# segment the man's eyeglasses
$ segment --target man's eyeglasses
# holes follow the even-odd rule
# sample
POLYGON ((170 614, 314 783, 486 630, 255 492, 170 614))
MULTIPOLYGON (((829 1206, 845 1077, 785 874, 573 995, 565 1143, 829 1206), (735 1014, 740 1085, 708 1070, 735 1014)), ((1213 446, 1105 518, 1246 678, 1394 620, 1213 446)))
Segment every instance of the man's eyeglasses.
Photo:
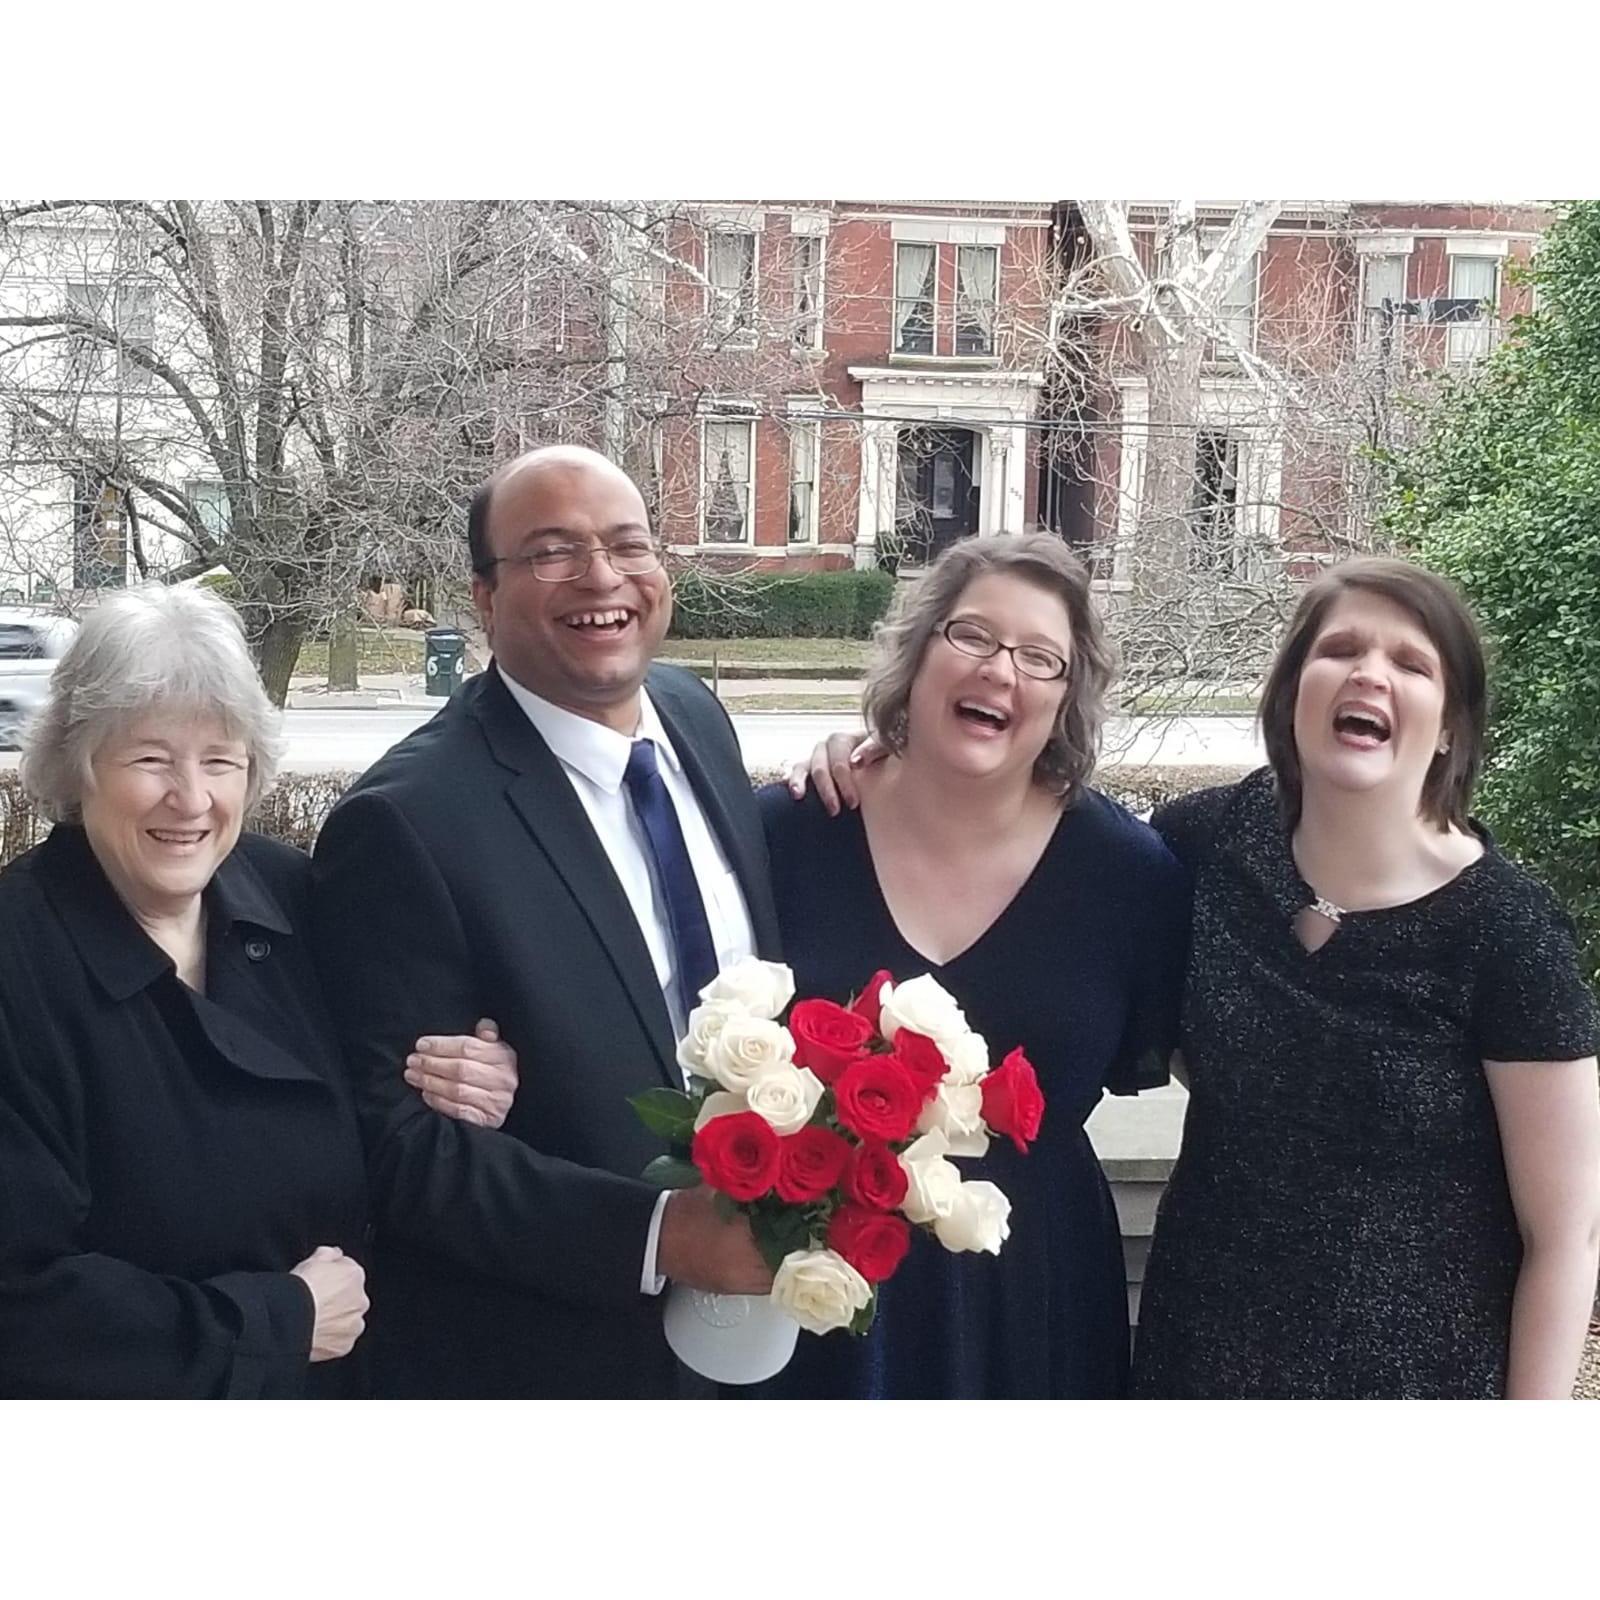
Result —
POLYGON ((638 576, 657 570, 662 564, 662 547, 653 539, 643 534, 623 537, 609 543, 594 544, 570 542, 544 544, 517 555, 495 558, 486 563, 483 570, 488 571, 499 565, 523 566, 539 581, 553 583, 574 580, 586 574, 595 555, 604 555, 613 572, 620 576, 638 576))
POLYGON ((955 620, 944 625, 940 634, 958 651, 977 658, 991 658, 1002 650, 1010 653, 1017 672, 1037 680, 1048 681, 1062 679, 1068 672, 1068 662, 1060 654, 1046 647, 1028 644, 1014 646, 1003 644, 987 627, 973 621, 955 620))

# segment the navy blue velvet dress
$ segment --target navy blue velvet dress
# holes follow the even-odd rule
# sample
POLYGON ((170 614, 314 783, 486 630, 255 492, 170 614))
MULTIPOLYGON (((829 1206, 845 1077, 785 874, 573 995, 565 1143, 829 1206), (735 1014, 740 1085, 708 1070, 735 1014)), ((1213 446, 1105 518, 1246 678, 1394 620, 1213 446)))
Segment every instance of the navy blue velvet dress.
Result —
POLYGON ((1151 829, 1091 790, 1063 815, 1035 870, 1000 917, 969 949, 942 967, 920 955, 900 936, 880 891, 858 812, 831 819, 813 796, 798 804, 776 785, 760 793, 786 961, 794 968, 798 996, 845 1000, 881 967, 903 981, 928 971, 957 998, 996 1062, 1019 1043, 1035 1065, 1047 1103, 1040 1136, 1025 1157, 997 1138, 986 1157, 958 1161, 964 1177, 996 1182, 1012 1201, 1011 1233, 1000 1255, 949 1252, 921 1228, 895 1278, 881 1286, 877 1320, 869 1336, 802 1334, 795 1357, 782 1375, 752 1392, 765 1397, 1118 1397, 1126 1389, 1129 1345, 1124 1267, 1112 1198, 1083 1126, 1105 1089, 1129 1094, 1166 1082, 1187 944, 1188 899, 1184 872, 1151 829))

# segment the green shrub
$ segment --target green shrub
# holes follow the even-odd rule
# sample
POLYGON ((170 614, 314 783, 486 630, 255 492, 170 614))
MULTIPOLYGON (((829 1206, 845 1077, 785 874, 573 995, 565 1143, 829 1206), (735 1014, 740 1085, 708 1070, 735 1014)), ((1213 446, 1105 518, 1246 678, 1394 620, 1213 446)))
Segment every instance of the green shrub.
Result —
POLYGON ((778 577, 706 575, 692 566, 674 575, 674 619, 671 635, 677 639, 788 638, 869 638, 874 623, 884 614, 894 589, 895 578, 888 572, 847 570, 778 577))
POLYGON ((1578 925, 1590 981, 1600 983, 1600 202, 1569 206, 1546 238, 1532 277, 1539 286, 1541 309, 1467 379, 1448 388, 1418 449, 1399 461, 1387 525, 1419 558, 1456 581, 1480 620, 1491 659, 1489 746, 1475 807, 1502 845, 1554 888, 1578 925))

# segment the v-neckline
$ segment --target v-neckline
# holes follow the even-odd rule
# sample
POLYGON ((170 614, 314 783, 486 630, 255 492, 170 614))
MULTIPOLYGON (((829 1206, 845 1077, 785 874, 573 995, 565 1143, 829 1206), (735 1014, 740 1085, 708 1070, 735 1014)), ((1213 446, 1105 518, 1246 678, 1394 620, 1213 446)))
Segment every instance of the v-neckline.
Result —
POLYGON ((1073 808, 1063 806, 1034 864, 1014 893, 990 921, 967 945, 944 961, 938 961, 923 951, 907 936, 897 920, 883 887, 872 852, 865 820, 859 810, 852 812, 859 851, 884 921, 904 948, 930 971, 945 971, 965 960, 989 940, 1027 895, 1056 847, 1061 832, 1073 808))

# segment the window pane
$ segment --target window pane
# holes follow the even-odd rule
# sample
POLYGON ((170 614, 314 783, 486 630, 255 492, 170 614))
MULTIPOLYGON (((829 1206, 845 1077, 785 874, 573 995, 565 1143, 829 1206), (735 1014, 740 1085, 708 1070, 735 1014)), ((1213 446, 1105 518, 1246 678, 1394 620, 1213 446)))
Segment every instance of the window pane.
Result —
POLYGON ((896 251, 895 348, 896 352, 932 354, 934 345, 934 306, 936 263, 935 246, 922 244, 900 244, 896 251))
POLYGON ((706 499, 705 537, 708 542, 734 543, 747 542, 752 428, 749 422, 707 422, 705 426, 705 454, 704 475, 706 499))
POLYGON ((960 247, 957 253, 957 275, 958 279, 956 349, 957 354, 985 354, 993 351, 994 313, 997 299, 998 251, 995 247, 960 247))
MULTIPOLYGON (((1386 319, 1383 309, 1384 300, 1399 303, 1405 299, 1407 269, 1409 258, 1405 255, 1374 255, 1365 257, 1363 292, 1364 315, 1363 326, 1365 336, 1374 341, 1382 340, 1386 327, 1386 319)), ((1391 341, 1399 331, 1396 323, 1390 330, 1391 341)))
POLYGON ((820 423, 802 422, 790 426, 791 456, 788 538, 792 542, 813 542, 816 537, 816 482, 820 423))
POLYGON ((802 348, 813 348, 819 341, 820 325, 822 241, 814 236, 795 236, 794 241, 794 338, 796 345, 802 348))
POLYGON ((1453 256, 1451 260, 1451 297, 1487 302, 1479 309, 1477 321, 1450 324, 1447 337, 1447 359, 1452 362, 1465 362, 1475 360, 1487 354, 1492 347, 1498 310, 1497 303, 1498 259, 1493 257, 1453 256))
POLYGON ((756 241, 754 234, 717 231, 709 235, 708 274, 712 287, 711 307, 715 332, 721 338, 753 328, 754 306, 754 272, 756 241))

